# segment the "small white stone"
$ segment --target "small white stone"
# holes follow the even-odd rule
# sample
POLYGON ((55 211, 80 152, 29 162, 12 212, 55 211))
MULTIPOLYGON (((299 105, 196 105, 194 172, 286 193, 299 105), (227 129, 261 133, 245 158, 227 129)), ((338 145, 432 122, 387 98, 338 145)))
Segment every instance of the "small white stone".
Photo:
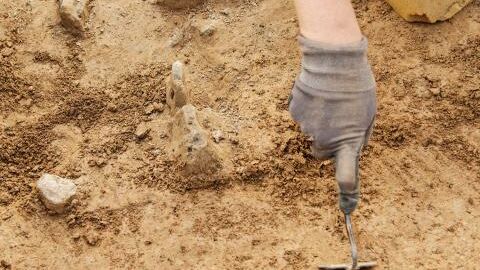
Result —
POLYGON ((218 143, 222 140, 224 139, 224 135, 222 131, 220 130, 216 130, 212 132, 212 136, 215 142, 218 143))
POLYGON ((215 24, 212 22, 209 23, 204 25, 199 28, 201 37, 202 36, 212 36, 216 30, 215 24))
POLYGON ((37 182, 37 189, 39 190, 41 199, 47 208, 54 211, 58 213, 64 212, 66 207, 70 202, 73 198, 76 192, 76 186, 71 180, 59 177, 54 175, 48 174, 44 174, 37 182))

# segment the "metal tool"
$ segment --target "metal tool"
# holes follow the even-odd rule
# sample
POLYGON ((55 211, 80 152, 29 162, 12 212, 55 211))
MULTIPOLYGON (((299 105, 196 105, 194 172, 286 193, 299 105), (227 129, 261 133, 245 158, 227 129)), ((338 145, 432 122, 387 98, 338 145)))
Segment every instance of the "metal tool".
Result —
POLYGON ((352 264, 323 265, 318 267, 321 270, 353 270, 366 269, 370 269, 376 266, 376 262, 358 262, 358 258, 357 247, 353 231, 350 214, 345 214, 345 222, 351 248, 352 264))

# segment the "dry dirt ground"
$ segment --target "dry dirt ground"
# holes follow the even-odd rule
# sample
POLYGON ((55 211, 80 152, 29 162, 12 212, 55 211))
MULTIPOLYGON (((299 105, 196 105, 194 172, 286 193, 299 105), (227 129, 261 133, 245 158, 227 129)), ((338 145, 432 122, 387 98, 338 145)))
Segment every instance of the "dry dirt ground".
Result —
MULTIPOLYGON (((315 161, 309 153, 308 142, 290 119, 287 109, 287 98, 301 59, 296 44, 297 25, 292 0, 210 0, 198 8, 185 11, 171 11, 149 1, 133 0, 96 0, 92 2, 86 38, 75 38, 59 25, 57 2, 53 0, 1 0, 0 8, 0 268, 13 269, 314 269, 317 264, 349 261, 347 241, 337 203, 332 163, 315 161), (212 175, 186 176, 170 154, 169 111, 157 109, 164 103, 171 62, 177 59, 184 61, 188 72, 187 83, 202 124, 209 132, 221 130, 225 138, 216 145, 222 154, 224 168, 212 175), (79 194, 68 213, 52 216, 38 199, 35 182, 45 172, 71 178, 78 186, 79 194), (134 132, 141 122, 152 129, 144 140, 136 139, 134 132), (200 34, 207 25, 213 25, 214 33, 200 34)), ((365 149, 361 164, 362 202, 354 216, 362 258, 377 260, 381 269, 479 269, 480 249, 480 1, 475 1, 449 21, 432 25, 406 23, 382 0, 356 0, 354 4, 362 27, 370 42, 370 58, 378 83, 378 121, 370 145, 365 149)))

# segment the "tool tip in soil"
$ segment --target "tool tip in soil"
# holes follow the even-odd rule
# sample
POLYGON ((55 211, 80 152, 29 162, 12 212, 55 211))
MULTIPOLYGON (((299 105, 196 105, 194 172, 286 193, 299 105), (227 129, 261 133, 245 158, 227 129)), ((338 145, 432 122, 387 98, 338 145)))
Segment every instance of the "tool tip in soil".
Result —
MULTIPOLYGON (((319 266, 318 270, 353 270, 351 264, 339 264, 335 265, 325 265, 319 266)), ((372 269, 377 266, 376 262, 361 262, 363 263, 358 263, 358 264, 355 270, 363 270, 372 269)))

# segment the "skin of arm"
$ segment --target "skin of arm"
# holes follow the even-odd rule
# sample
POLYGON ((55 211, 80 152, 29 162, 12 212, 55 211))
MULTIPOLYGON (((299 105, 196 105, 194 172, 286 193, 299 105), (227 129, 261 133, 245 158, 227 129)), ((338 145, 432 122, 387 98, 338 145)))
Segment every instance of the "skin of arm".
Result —
POLYGON ((300 33, 305 37, 315 41, 331 44, 347 44, 356 42, 361 40, 362 34, 359 26, 350 0, 295 0, 295 5, 297 10, 300 29, 300 33))

